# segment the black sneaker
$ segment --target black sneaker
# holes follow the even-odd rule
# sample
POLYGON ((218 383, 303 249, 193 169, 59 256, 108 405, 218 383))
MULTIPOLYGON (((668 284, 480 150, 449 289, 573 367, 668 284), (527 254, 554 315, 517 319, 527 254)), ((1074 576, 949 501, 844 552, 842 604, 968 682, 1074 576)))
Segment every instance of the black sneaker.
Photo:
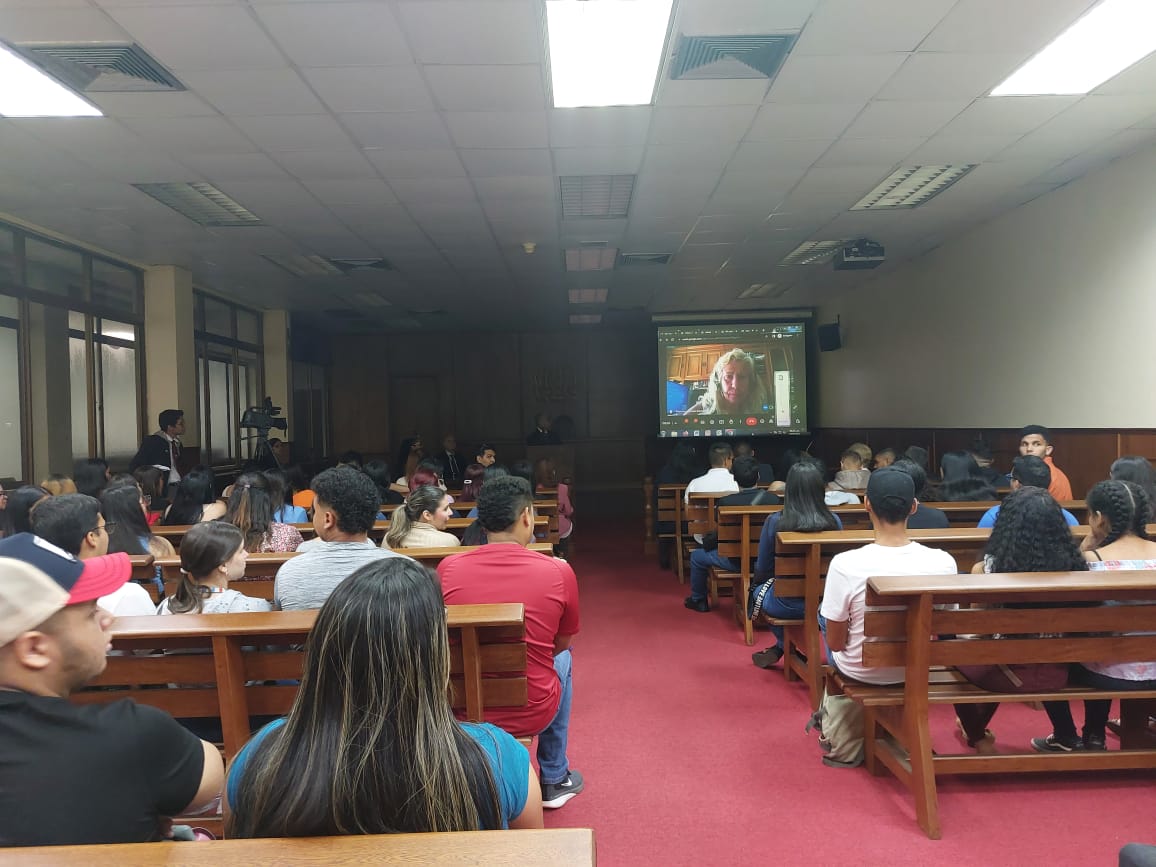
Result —
POLYGON ((692 596, 688 596, 684 601, 684 606, 688 609, 702 613, 706 613, 710 611, 709 603, 706 598, 696 598, 692 596))
POLYGON ((752 660, 754 665, 762 669, 769 669, 775 665, 784 655, 783 649, 778 645, 774 645, 764 650, 756 652, 752 654, 752 660))
POLYGON ((1104 735, 1094 735, 1084 734, 1083 739, 1083 747, 1084 751, 1106 751, 1106 741, 1104 735))
POLYGON ((566 779, 559 783, 553 784, 542 784, 542 806, 546 809, 556 809, 561 807, 571 799, 583 791, 584 783, 582 775, 574 770, 568 770, 566 779))
POLYGON ((1068 752, 1081 751, 1085 748, 1083 740, 1064 741, 1057 738, 1053 733, 1044 738, 1033 738, 1031 742, 1032 748, 1039 752, 1068 752))

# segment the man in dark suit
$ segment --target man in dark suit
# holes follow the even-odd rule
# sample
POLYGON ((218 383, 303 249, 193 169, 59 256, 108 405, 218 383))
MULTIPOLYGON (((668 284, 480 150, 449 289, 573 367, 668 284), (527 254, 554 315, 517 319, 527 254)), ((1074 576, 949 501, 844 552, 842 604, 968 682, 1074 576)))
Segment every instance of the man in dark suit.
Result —
POLYGON ((456 438, 453 432, 445 435, 442 442, 443 451, 433 457, 442 467, 442 481, 447 487, 455 490, 460 489, 465 467, 467 463, 456 449, 456 438))
POLYGON ((536 429, 527 436, 527 445, 558 445, 561 441, 557 434, 551 430, 551 421, 548 415, 544 413, 539 413, 535 419, 536 429))
POLYGON ((182 476, 177 468, 181 446, 179 438, 185 431, 185 425, 183 411, 179 409, 167 409, 158 414, 159 431, 145 437, 130 464, 131 471, 142 466, 156 466, 166 470, 166 495, 169 486, 177 484, 182 476))

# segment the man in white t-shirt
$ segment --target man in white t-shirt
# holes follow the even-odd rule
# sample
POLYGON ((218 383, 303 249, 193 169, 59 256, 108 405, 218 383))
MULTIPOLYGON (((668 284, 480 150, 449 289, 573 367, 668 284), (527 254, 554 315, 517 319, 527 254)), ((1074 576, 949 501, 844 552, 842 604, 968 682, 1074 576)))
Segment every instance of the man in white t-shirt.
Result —
POLYGON ((903 682, 903 667, 865 667, 862 662, 866 584, 871 576, 958 574, 955 559, 945 551, 930 548, 910 540, 907 534, 907 520, 916 508, 914 482, 907 473, 888 467, 872 473, 866 490, 865 507, 871 519, 876 541, 864 547, 838 554, 831 560, 819 616, 829 649, 828 660, 844 675, 866 683, 894 684, 903 682))

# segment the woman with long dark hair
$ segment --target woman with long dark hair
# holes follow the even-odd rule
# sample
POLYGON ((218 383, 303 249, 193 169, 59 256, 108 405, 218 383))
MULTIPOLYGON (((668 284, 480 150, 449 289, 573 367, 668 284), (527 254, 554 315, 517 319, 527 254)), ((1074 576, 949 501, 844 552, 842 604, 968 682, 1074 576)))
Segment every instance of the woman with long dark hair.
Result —
POLYGON ((1143 489, 1150 504, 1156 504, 1156 474, 1147 458, 1136 455, 1127 455, 1119 458, 1110 466, 1110 479, 1131 482, 1137 485, 1143 489))
MULTIPOLYGON (((379 505, 388 504, 399 504, 404 501, 404 496, 391 488, 392 481, 388 465, 381 459, 370 460, 365 464, 363 471, 374 483, 378 488, 379 505)), ((387 519, 385 515, 379 512, 377 520, 387 519)))
POLYGON ((465 467, 462 478, 462 489, 459 496, 454 499, 459 506, 459 511, 468 512, 476 501, 482 484, 484 474, 486 469, 484 465, 474 462, 465 467))
POLYGON ((453 517, 450 496, 440 488, 430 484, 418 488, 409 495, 404 503, 393 511, 388 531, 380 547, 393 549, 404 548, 449 547, 460 546, 460 538, 445 531, 449 518, 453 517))
MULTIPOLYGON (((1092 571, 1156 569, 1156 543, 1147 536, 1147 525, 1152 517, 1152 501, 1142 486, 1132 482, 1115 479, 1097 483, 1086 496, 1090 532, 1083 546, 1088 567, 1092 571)), ((1043 702, 1053 727, 1053 733, 1044 738, 1034 738, 1031 745, 1039 751, 1104 750, 1107 723, 1111 707, 1111 699, 1084 701, 1084 724, 1082 736, 1077 733, 1069 702, 1043 702)), ((1156 661, 1136 662, 1075 664, 1071 670, 1071 680, 1076 683, 1104 690, 1156 690, 1156 661)))
POLYGON ((26 532, 32 532, 29 515, 35 505, 50 495, 47 490, 39 486, 22 486, 17 489, 0 493, 0 504, 5 505, 0 510, 0 539, 26 532))
MULTIPOLYGON (((1024 486, 1004 498, 982 560, 971 570, 976 573, 1051 572, 1087 571, 1087 564, 1057 502, 1043 488, 1024 486)), ((994 692, 1013 692, 1061 688, 1067 681, 1067 666, 1042 664, 1035 666, 1018 666, 1012 679, 1006 667, 993 665, 960 666, 959 670, 971 683, 994 692)), ((999 707, 999 703, 955 704, 961 739, 982 754, 994 753, 994 736, 987 726, 999 707)))
POLYGON ((110 480, 110 472, 108 462, 101 458, 90 458, 76 461, 74 465, 73 479, 77 492, 98 498, 110 480))
MULTIPOLYGON (((831 512, 825 502, 824 470, 816 461, 803 459, 794 464, 787 473, 783 510, 768 516, 761 532, 750 605, 754 617, 760 610, 769 616, 777 618, 800 618, 805 614, 804 599, 800 597, 777 597, 774 592, 775 538, 778 531, 809 532, 842 529, 842 523, 838 516, 831 512)), ((757 667, 768 669, 782 658, 784 635, 781 627, 771 626, 777 642, 772 646, 752 654, 752 661, 757 667)))
POLYGON ((245 548, 243 535, 239 529, 228 523, 218 521, 200 523, 190 528, 185 535, 180 548, 181 566, 181 581, 172 596, 163 600, 157 610, 158 614, 267 612, 273 609, 268 600, 246 596, 229 586, 230 581, 237 581, 243 577, 248 553, 245 548))
POLYGON ((274 507, 273 517, 275 522, 288 524, 308 522, 309 518, 306 509, 293 505, 292 498, 294 493, 287 473, 280 469, 264 470, 263 474, 268 482, 274 507))
POLYGON ((215 497, 214 478, 210 472, 198 467, 192 470, 182 478, 176 487, 171 504, 166 511, 160 523, 167 526, 195 524, 204 521, 218 520, 226 515, 227 507, 215 497))
POLYGON ((981 475, 979 466, 974 457, 966 451, 959 450, 945 453, 940 462, 942 481, 938 488, 936 495, 937 501, 950 502, 995 501, 998 492, 981 475))
POLYGON ((147 507, 144 495, 137 484, 133 482, 114 484, 106 488, 100 496, 101 510, 107 524, 114 526, 108 534, 109 542, 108 553, 122 552, 130 555, 151 554, 156 558, 174 556, 175 550, 168 540, 152 533, 147 521, 147 507))
POLYGON ((238 477, 232 488, 225 520, 238 528, 244 534, 246 550, 251 553, 282 552, 295 552, 304 539, 295 527, 274 520, 275 505, 271 493, 269 481, 260 472, 248 472, 238 477))
POLYGON ((541 793, 526 751, 511 735, 489 724, 457 723, 448 700, 450 663, 445 604, 436 578, 421 565, 404 557, 369 563, 340 583, 323 605, 307 640, 302 680, 289 715, 262 728, 231 763, 227 785, 226 833, 230 838, 281 837, 458 831, 542 827, 541 793))

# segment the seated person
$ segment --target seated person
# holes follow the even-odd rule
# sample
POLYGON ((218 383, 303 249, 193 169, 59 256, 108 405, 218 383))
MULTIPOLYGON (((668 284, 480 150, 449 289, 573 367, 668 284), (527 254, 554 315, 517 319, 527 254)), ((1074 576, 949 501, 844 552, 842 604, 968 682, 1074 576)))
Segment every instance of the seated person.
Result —
POLYGON ((874 454, 873 469, 880 469, 885 468, 894 464, 899 457, 895 449, 889 447, 885 447, 874 454))
POLYGON ((871 448, 867 444, 860 442, 855 442, 848 446, 848 450, 856 452, 860 456, 863 468, 870 470, 873 460, 873 453, 871 448))
POLYGON ((280 469, 270 469, 262 472, 269 484, 270 494, 274 507, 273 520, 278 523, 290 524, 307 523, 309 519, 307 509, 292 504, 293 489, 287 473, 280 469))
POLYGON ((474 507, 483 479, 486 468, 477 461, 466 466, 461 482, 462 487, 459 495, 455 497, 455 510, 464 516, 474 507))
MULTIPOLYGON (((738 493, 739 487, 732 473, 733 451, 730 445, 724 442, 714 442, 709 451, 710 468, 706 473, 691 480, 685 488, 684 502, 689 504, 691 493, 738 493)), ((694 536, 697 543, 702 543, 702 535, 697 532, 694 536)))
POLYGON ((914 483, 910 476, 892 467, 872 473, 865 495, 865 506, 875 534, 875 541, 863 547, 837 554, 831 560, 820 610, 820 622, 829 648, 828 661, 844 675, 866 683, 894 684, 903 682, 904 667, 868 668, 862 662, 866 586, 869 578, 878 575, 945 575, 957 573, 955 559, 945 551, 929 548, 911 540, 908 536, 906 523, 916 506, 914 483))
POLYGON ((408 548, 435 548, 460 546, 459 538, 445 529, 453 514, 450 497, 441 488, 428 484, 411 492, 405 502, 392 512, 389 529, 382 542, 382 547, 391 549, 408 548))
POLYGON ((72 493, 76 493, 77 489, 74 481, 69 477, 63 474, 54 473, 40 483, 40 487, 53 496, 72 493))
POLYGON ((842 453, 840 461, 840 469, 835 475, 834 481, 829 484, 828 489, 834 491, 862 490, 866 488, 870 474, 870 470, 866 469, 861 453, 850 447, 842 453))
POLYGON ((1073 499, 1071 484, 1066 474, 1055 465, 1053 458, 1054 447, 1051 443, 1051 434, 1048 428, 1040 425, 1028 425, 1021 430, 1020 456, 1031 455, 1042 458, 1048 465, 1052 475, 1052 482, 1048 492, 1059 502, 1067 502, 1073 499))
POLYGON ((942 480, 936 492, 936 500, 940 502, 959 502, 992 501, 997 499, 997 493, 994 487, 981 476, 978 464, 968 452, 961 450, 947 452, 941 457, 940 466, 942 480))
POLYGON ((291 525, 275 521, 274 514, 277 507, 272 496, 272 490, 268 479, 258 471, 241 474, 233 485, 225 520, 240 529, 244 535, 246 550, 251 553, 288 552, 296 551, 303 541, 300 531, 291 525))
POLYGON ((185 535, 180 547, 181 569, 181 580, 172 596, 164 599, 156 610, 158 614, 204 614, 255 612, 266 612, 272 610, 272 604, 268 600, 246 596, 229 586, 230 581, 238 581, 243 578, 248 554, 241 531, 232 525, 222 522, 208 522, 195 525, 185 535))
POLYGON ((99 607, 97 600, 115 593, 129 579, 132 564, 124 553, 91 557, 83 562, 29 533, 0 540, 0 684, 0 793, 0 838, 5 846, 127 843, 161 841, 171 818, 215 806, 223 781, 222 759, 216 747, 195 737, 162 711, 127 700, 96 704, 73 704, 67 697, 104 671, 113 615, 99 607))
MULTIPOLYGON (((699 548, 692 552, 690 560, 690 583, 691 595, 684 600, 685 608, 699 612, 710 611, 707 596, 708 573, 712 566, 728 571, 736 571, 741 567, 728 558, 718 554, 717 545, 710 550, 699 548)), ((716 501, 716 507, 735 505, 778 505, 781 501, 779 497, 759 487, 759 465, 753 456, 735 458, 732 465, 732 474, 740 489, 738 493, 731 494, 716 501)))
POLYGON ((490 724, 463 724, 455 721, 448 698, 451 660, 444 601, 436 581, 427 569, 406 558, 368 563, 341 582, 321 608, 307 644, 299 694, 288 716, 264 726, 235 758, 228 773, 226 831, 229 838, 278 837, 437 832, 542 827, 541 795, 527 752, 510 734, 490 724))
MULTIPOLYGON (((1050 487, 1051 471, 1043 459, 1030 455, 1025 456, 1017 456, 1013 461, 1011 477, 1012 492, 1026 486, 1041 488, 1046 490, 1050 487)), ((981 528, 994 526, 1001 508, 1000 504, 996 504, 982 516, 977 526, 981 528)), ((1065 509, 1061 509, 1064 519, 1069 526, 1076 526, 1080 523, 1075 516, 1065 509)))
POLYGON ((738 347, 720 355, 709 376, 706 390, 683 415, 716 415, 761 413, 774 415, 770 395, 758 373, 755 356, 738 347))
MULTIPOLYGON (((1148 538, 1146 526, 1152 519, 1152 504, 1143 488, 1131 482, 1110 479, 1096 484, 1086 496, 1090 532, 1082 546, 1087 568, 1093 571, 1156 569, 1156 543, 1148 538)), ((1077 733, 1069 702, 1043 702, 1054 729, 1048 737, 1032 739, 1033 748, 1042 752, 1083 750, 1098 751, 1106 749, 1106 727, 1112 703, 1110 698, 1084 701, 1084 725, 1082 733, 1077 733)), ((1156 661, 1075 664, 1071 668, 1071 682, 1104 690, 1156 690, 1156 661)))
POLYGON ((224 517, 227 511, 227 505, 215 496, 213 474, 198 466, 185 475, 176 486, 172 495, 172 502, 165 512, 160 522, 164 526, 181 526, 206 521, 218 520, 224 517))
POLYGON ((950 523, 946 513, 939 509, 928 506, 921 501, 922 493, 927 487, 927 481, 926 476, 921 467, 914 462, 904 458, 894 462, 890 465, 912 477, 916 492, 916 509, 908 519, 907 526, 909 530, 920 529, 946 529, 950 527, 950 523))
MULTIPOLYGON (((733 447, 733 451, 735 459, 746 457, 757 458, 751 441, 743 439, 735 443, 733 447)), ((773 468, 770 464, 758 462, 759 474, 759 480, 758 484, 763 487, 767 487, 773 484, 774 480, 774 473, 773 468)))
POLYGON ((574 510, 570 495, 570 484, 558 480, 556 464, 552 458, 544 457, 537 461, 534 468, 535 499, 555 499, 558 504, 558 525, 559 543, 555 548, 555 554, 562 556, 566 549, 566 543, 573 531, 573 520, 574 510))

